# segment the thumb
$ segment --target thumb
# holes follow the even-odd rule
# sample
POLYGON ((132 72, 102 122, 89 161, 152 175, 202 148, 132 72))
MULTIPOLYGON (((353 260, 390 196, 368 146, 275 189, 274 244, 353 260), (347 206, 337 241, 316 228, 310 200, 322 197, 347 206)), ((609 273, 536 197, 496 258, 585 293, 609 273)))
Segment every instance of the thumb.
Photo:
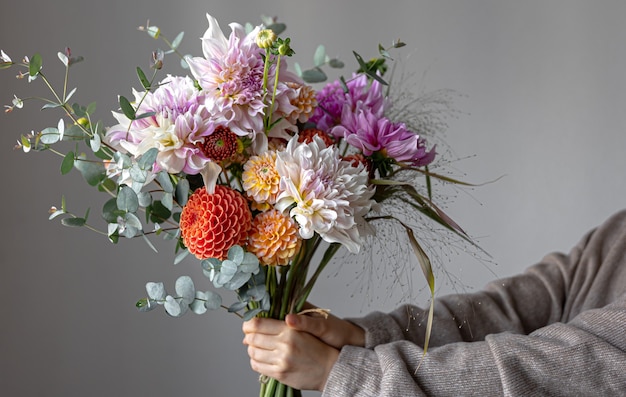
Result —
POLYGON ((292 314, 288 314, 285 319, 286 324, 291 328, 300 331, 306 332, 311 334, 319 338, 321 338, 325 332, 325 327, 324 327, 326 320, 322 317, 316 317, 305 315, 292 314))

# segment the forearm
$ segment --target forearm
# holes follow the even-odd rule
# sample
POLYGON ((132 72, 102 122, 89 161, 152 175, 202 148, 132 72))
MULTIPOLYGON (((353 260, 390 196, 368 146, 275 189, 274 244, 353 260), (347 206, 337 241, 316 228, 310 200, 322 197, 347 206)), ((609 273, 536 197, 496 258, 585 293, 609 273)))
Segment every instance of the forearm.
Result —
POLYGON ((529 335, 502 333, 487 336, 483 342, 459 342, 431 349, 422 363, 422 348, 406 341, 399 341, 367 349, 347 346, 343 348, 326 384, 324 396, 348 395, 361 396, 435 395, 441 396, 476 395, 552 395, 556 396, 587 395, 617 396, 626 389, 626 341, 623 337, 623 326, 626 322, 626 294, 620 300, 603 308, 584 312, 569 323, 556 323, 539 329, 529 335))

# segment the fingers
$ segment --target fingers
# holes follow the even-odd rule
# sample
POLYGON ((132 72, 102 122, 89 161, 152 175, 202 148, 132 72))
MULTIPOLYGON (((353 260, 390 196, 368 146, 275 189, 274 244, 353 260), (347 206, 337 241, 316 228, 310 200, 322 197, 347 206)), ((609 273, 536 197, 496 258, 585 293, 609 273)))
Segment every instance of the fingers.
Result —
POLYGON ((255 333, 271 335, 277 335, 281 333, 285 328, 285 323, 282 321, 273 319, 265 318, 254 318, 243 322, 242 329, 244 334, 255 333))

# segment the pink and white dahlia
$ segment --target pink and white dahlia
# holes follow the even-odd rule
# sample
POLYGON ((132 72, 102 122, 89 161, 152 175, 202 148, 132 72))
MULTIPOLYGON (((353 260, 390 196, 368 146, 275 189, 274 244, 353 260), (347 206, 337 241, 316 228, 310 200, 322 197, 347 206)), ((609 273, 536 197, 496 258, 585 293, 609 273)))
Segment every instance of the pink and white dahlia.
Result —
POLYGON ((395 123, 385 117, 380 117, 363 109, 353 112, 346 108, 342 114, 341 125, 336 126, 330 131, 333 136, 342 138, 351 145, 362 151, 363 155, 370 156, 375 153, 381 154, 385 157, 394 159, 398 162, 408 163, 414 166, 424 166, 430 164, 434 159, 436 153, 434 147, 429 150, 426 147, 426 140, 419 135, 407 129, 405 123, 395 123))
POLYGON ((140 103, 137 114, 153 113, 152 116, 131 120, 122 113, 112 112, 119 124, 108 128, 105 140, 114 146, 120 148, 136 157, 140 156, 152 148, 158 149, 155 171, 162 169, 170 173, 184 172, 190 174, 198 174, 210 160, 198 145, 207 136, 212 134, 214 126, 209 113, 204 105, 204 96, 197 91, 191 78, 167 76, 154 92, 139 92, 133 89, 134 103, 140 103))
POLYGON ((281 178, 280 191, 275 207, 282 212, 290 208, 290 214, 300 226, 300 234, 302 238, 309 239, 317 232, 325 241, 342 243, 350 252, 358 252, 362 243, 360 230, 365 224, 364 216, 368 213, 374 202, 371 198, 374 193, 374 188, 368 185, 368 172, 362 165, 354 166, 349 162, 342 160, 338 149, 334 146, 326 147, 322 139, 316 137, 309 143, 299 143, 296 135, 288 143, 284 151, 278 153, 276 168, 281 178))
POLYGON ((194 57, 187 60, 192 74, 197 80, 207 98, 207 107, 214 118, 224 120, 226 125, 235 133, 240 136, 248 136, 254 131, 262 131, 264 114, 266 106, 264 102, 263 79, 264 62, 261 56, 262 51, 257 45, 255 40, 260 28, 256 28, 246 35, 244 27, 236 23, 230 23, 231 33, 227 40, 216 19, 207 14, 209 27, 202 38, 202 45, 204 57, 194 57))

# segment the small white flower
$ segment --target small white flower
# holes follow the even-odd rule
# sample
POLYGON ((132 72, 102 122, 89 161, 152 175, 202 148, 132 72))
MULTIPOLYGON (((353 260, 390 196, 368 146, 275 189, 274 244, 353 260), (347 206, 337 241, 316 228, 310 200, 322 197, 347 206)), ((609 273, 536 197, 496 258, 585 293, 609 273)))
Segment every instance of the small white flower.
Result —
POLYGON ((13 106, 19 109, 23 108, 23 100, 19 98, 15 95, 14 94, 14 98, 12 101, 13 106))

